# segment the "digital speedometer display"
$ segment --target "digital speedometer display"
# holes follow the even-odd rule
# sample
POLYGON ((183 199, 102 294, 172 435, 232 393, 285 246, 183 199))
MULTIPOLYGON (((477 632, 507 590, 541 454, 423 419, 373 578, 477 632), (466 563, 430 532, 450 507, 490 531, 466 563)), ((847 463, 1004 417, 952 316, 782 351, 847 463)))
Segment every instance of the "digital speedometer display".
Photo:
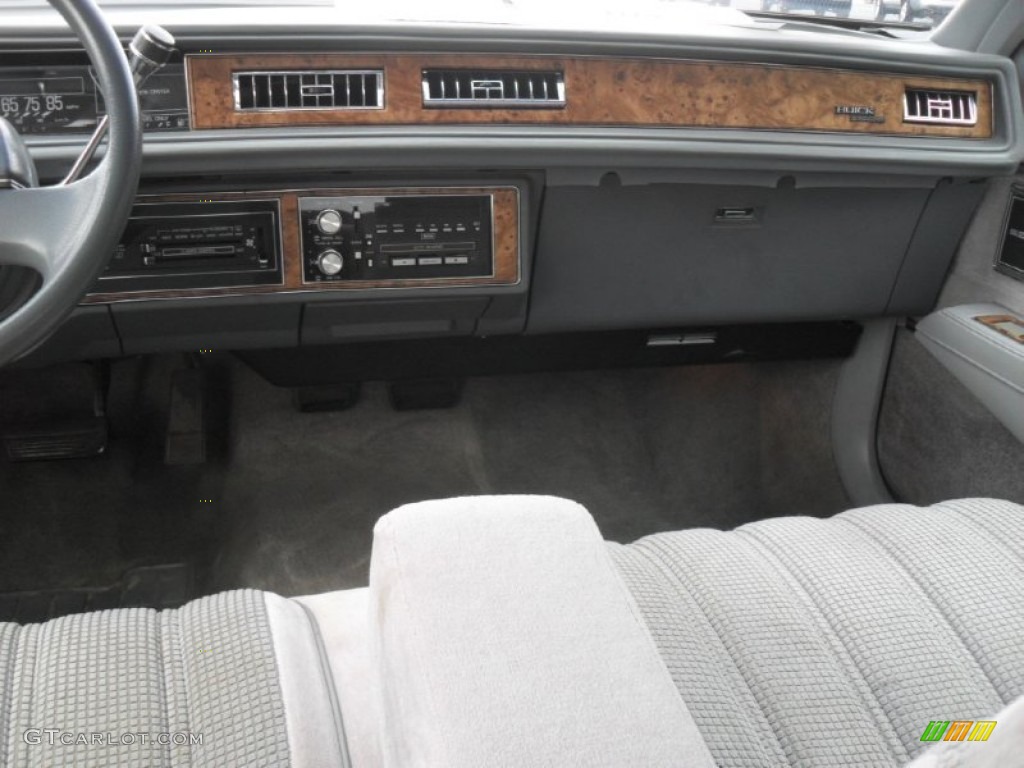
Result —
MULTIPOLYGON (((105 112, 102 95, 98 89, 90 67, 81 65, 50 67, 0 67, 0 116, 8 120, 23 135, 90 133, 105 112)), ((139 96, 145 131, 187 130, 189 126, 184 68, 180 64, 168 66, 145 83, 139 96)))
POLYGON ((33 69, 20 68, 0 71, 0 116, 8 120, 23 135, 46 133, 89 132, 97 123, 97 96, 87 67, 60 67, 51 69, 33 69))

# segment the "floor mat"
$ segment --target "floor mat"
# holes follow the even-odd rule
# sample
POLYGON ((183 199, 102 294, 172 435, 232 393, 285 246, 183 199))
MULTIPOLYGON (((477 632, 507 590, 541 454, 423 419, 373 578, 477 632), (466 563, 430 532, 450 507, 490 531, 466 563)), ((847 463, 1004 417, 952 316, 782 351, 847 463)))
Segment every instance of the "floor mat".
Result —
POLYGON ((700 526, 730 528, 755 519, 790 514, 829 515, 849 506, 832 461, 828 422, 838 367, 834 361, 820 361, 486 377, 467 380, 461 404, 452 409, 394 412, 382 383, 365 385, 361 402, 350 411, 296 414, 288 391, 274 388, 245 368, 234 368, 230 468, 216 501, 228 534, 211 574, 215 588, 259 587, 287 594, 306 594, 366 584, 373 524, 384 513, 404 503, 469 494, 527 493, 563 496, 584 504, 607 539, 627 542, 654 532, 700 526))
POLYGON ((81 612, 118 608, 145 608, 162 609, 179 607, 194 596, 195 583, 193 567, 189 564, 171 564, 134 568, 125 573, 121 580, 110 586, 15 592, 0 594, 0 622, 34 623, 81 612))
POLYGON ((290 391, 274 387, 226 354, 203 360, 227 401, 223 444, 204 465, 171 468, 162 462, 169 382, 181 359, 171 356, 150 359, 141 398, 115 420, 109 451, 96 459, 0 465, 0 593, 48 590, 73 591, 117 583, 130 568, 185 562, 195 565, 195 595, 242 587, 262 588, 290 596, 366 585, 373 526, 380 516, 403 503, 468 494, 499 493, 553 494, 577 500, 589 509, 606 538, 624 542, 659 531, 701 526, 728 528, 765 517, 793 514, 829 515, 849 505, 832 461, 828 419, 839 365, 835 361, 747 364, 489 377, 467 380, 460 405, 446 410, 393 411, 383 383, 366 384, 361 401, 351 411, 301 414, 294 409, 290 391))

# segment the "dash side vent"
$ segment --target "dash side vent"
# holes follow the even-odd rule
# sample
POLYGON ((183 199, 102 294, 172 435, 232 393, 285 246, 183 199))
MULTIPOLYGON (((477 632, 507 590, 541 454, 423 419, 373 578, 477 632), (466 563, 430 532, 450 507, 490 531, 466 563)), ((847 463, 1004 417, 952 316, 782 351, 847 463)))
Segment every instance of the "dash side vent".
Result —
POLYGON ((382 109, 384 104, 384 73, 380 70, 312 70, 308 71, 254 72, 237 72, 233 74, 233 85, 235 109, 242 112, 341 109, 382 109))
POLYGON ((972 126, 977 124, 977 93, 973 91, 933 90, 918 88, 907 88, 904 95, 904 122, 962 126, 972 126))
POLYGON ((479 109, 496 108, 563 108, 566 104, 564 74, 560 71, 535 71, 427 69, 422 72, 423 103, 425 107, 442 108, 470 107, 479 109))

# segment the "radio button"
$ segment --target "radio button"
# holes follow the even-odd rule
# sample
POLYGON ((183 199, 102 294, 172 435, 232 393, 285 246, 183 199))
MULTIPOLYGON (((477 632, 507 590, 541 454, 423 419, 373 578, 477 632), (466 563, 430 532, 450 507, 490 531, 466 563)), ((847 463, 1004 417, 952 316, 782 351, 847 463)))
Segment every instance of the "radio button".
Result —
POLYGON ((339 252, 334 250, 328 250, 321 253, 317 260, 317 266, 321 273, 326 276, 333 276, 337 275, 342 271, 344 264, 343 258, 339 252))
POLYGON ((323 210, 317 217, 316 224, 320 232, 326 235, 333 235, 338 233, 342 227, 342 219, 341 215, 338 211, 331 209, 323 210))

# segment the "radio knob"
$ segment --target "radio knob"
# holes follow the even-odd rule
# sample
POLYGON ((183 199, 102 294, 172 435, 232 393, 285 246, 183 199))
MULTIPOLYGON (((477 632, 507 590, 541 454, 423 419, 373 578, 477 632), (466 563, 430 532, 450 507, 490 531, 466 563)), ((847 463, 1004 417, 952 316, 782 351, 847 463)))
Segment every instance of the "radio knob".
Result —
POLYGON ((321 273, 327 276, 334 276, 339 274, 342 270, 344 263, 342 255, 337 250, 326 250, 319 255, 317 261, 317 266, 321 273))
POLYGON ((317 226, 321 233, 328 235, 333 235, 338 233, 342 227, 342 219, 341 214, 337 211, 332 209, 328 209, 321 212, 316 219, 317 226))

